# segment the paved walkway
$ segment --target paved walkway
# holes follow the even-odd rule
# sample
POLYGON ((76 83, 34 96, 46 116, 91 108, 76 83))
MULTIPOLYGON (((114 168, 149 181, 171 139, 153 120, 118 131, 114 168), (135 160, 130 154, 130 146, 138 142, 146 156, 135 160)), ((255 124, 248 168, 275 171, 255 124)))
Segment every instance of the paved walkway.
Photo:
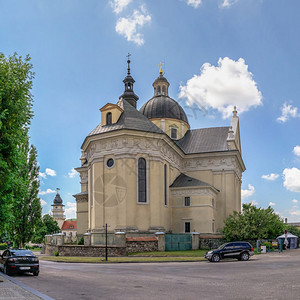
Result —
POLYGON ((54 300, 54 299, 35 290, 25 285, 12 277, 6 275, 1 272, 0 273, 0 298, 1 300, 10 299, 27 300, 25 299, 32 300, 38 300, 42 299, 49 300, 54 300))

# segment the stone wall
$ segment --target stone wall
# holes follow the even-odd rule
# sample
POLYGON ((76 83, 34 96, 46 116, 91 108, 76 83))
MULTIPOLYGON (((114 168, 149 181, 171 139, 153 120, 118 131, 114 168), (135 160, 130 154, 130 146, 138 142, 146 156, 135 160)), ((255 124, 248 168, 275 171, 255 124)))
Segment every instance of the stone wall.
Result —
POLYGON ((126 240, 126 245, 127 253, 138 252, 149 252, 158 251, 158 239, 155 237, 127 237, 126 240))
POLYGON ((199 242, 199 248, 202 249, 215 249, 217 248, 221 245, 226 242, 222 237, 221 235, 217 236, 219 235, 212 236, 214 235, 200 235, 199 242))
MULTIPOLYGON (((59 253, 59 256, 75 256, 98 257, 104 257, 105 255, 105 246, 95 246, 73 245, 61 245, 63 246, 56 245, 46 244, 45 254, 53 256, 56 251, 59 253)), ((108 249, 108 256, 112 257, 123 256, 127 255, 126 248, 127 247, 114 246, 110 246, 106 249, 108 249)))

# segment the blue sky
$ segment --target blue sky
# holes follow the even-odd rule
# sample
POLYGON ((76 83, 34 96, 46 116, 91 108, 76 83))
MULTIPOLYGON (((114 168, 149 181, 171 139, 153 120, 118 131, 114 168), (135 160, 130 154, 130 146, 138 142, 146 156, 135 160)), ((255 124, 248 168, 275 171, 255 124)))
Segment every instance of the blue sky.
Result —
POLYGON ((85 136, 100 123, 100 108, 108 102, 115 103, 123 92, 123 79, 126 75, 126 55, 130 51, 132 75, 136 81, 134 89, 139 98, 138 104, 139 108, 153 96, 152 83, 158 75, 158 64, 163 60, 165 76, 170 83, 169 93, 172 98, 177 99, 187 112, 191 128, 200 128, 229 125, 231 108, 236 105, 239 112, 243 158, 247 169, 243 176, 242 190, 243 202, 252 202, 264 208, 270 205, 283 217, 287 217, 289 222, 300 221, 300 133, 299 72, 300 66, 299 1, 255 0, 116 0, 112 1, 54 0, 14 0, 6 1, 0 0, 0 51, 8 56, 16 52, 20 55, 30 54, 34 66, 35 78, 32 92, 34 96, 34 116, 30 130, 31 142, 37 147, 41 176, 41 199, 44 213, 48 213, 57 187, 61 188, 61 193, 68 217, 75 217, 75 202, 72 195, 80 191, 79 176, 72 169, 79 166, 80 148, 85 136))

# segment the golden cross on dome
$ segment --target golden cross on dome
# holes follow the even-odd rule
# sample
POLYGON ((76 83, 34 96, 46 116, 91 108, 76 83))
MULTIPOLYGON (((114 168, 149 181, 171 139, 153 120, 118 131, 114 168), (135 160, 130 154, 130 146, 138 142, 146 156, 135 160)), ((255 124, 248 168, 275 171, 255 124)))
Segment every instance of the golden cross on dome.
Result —
POLYGON ((160 63, 158 66, 160 66, 160 70, 159 71, 160 75, 164 75, 163 74, 162 66, 165 64, 161 62, 160 63))

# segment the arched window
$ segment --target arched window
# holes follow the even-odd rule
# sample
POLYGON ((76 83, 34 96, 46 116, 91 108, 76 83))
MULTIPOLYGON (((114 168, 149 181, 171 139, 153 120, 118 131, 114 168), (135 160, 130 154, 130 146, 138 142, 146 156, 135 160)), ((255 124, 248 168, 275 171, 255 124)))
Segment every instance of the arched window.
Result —
POLYGON ((167 205, 168 205, 168 182, 167 178, 168 180, 167 175, 167 166, 165 163, 164 168, 164 204, 167 205))
POLYGON ((106 114, 106 125, 111 125, 112 123, 112 114, 113 113, 109 112, 106 114))
POLYGON ((160 95, 161 93, 161 87, 159 86, 157 86, 157 95, 160 95))
POLYGON ((138 161, 138 202, 143 203, 147 202, 147 183, 146 164, 146 160, 143 158, 139 158, 138 161))
POLYGON ((162 94, 165 95, 166 95, 166 89, 164 85, 162 88, 162 94))

